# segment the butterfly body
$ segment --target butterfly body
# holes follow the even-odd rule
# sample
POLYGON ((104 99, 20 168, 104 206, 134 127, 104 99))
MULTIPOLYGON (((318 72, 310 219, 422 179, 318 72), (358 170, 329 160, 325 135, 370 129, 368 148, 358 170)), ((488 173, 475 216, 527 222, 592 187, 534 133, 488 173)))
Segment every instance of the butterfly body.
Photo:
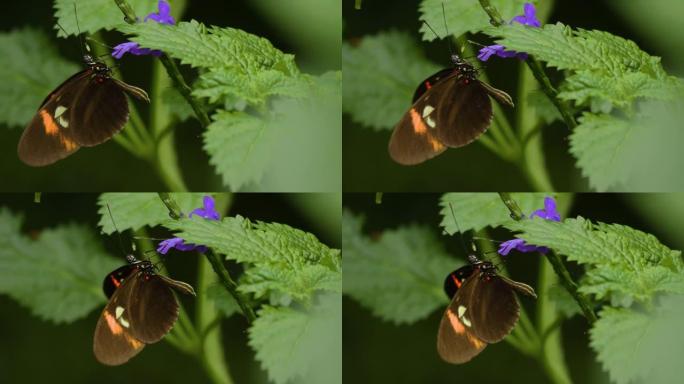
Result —
POLYGON ((440 154, 450 147, 462 147, 477 139, 489 127, 492 117, 492 106, 489 97, 493 97, 502 104, 513 106, 513 102, 509 95, 477 79, 477 71, 473 66, 456 55, 451 56, 453 67, 441 70, 421 82, 414 93, 412 106, 395 127, 388 146, 389 153, 392 159, 401 165, 413 165, 421 163, 440 154))
POLYGON ((121 365, 141 351, 145 345, 157 342, 170 331, 178 316, 178 304, 173 291, 195 296, 194 290, 189 284, 157 274, 153 264, 146 260, 137 260, 133 255, 127 255, 129 264, 121 267, 107 275, 103 283, 103 290, 110 299, 97 323, 94 339, 94 353, 97 360, 106 365, 121 365))
POLYGON ((450 363, 459 364, 467 362, 477 355, 489 344, 501 341, 513 328, 519 317, 519 307, 514 292, 537 298, 534 290, 526 284, 514 281, 498 274, 496 268, 491 262, 479 260, 475 255, 469 255, 470 264, 454 271, 447 276, 444 285, 445 293, 451 298, 451 303, 443 315, 438 332, 437 349, 441 358, 450 363))
POLYGON ((141 100, 149 102, 149 98, 146 92, 140 88, 125 83, 112 77, 110 68, 104 63, 96 60, 91 55, 84 55, 83 59, 86 68, 67 79, 44 99, 35 115, 24 131, 20 139, 17 150, 19 158, 29 166, 43 166, 51 164, 70 155, 82 147, 94 146, 105 142, 122 129, 129 117, 127 94, 141 100))

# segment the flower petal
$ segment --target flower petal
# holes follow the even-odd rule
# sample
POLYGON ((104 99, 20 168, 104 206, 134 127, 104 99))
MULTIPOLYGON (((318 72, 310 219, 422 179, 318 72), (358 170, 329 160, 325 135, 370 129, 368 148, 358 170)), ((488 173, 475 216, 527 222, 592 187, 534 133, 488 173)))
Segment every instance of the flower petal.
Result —
POLYGON ((211 220, 220 220, 220 215, 215 209, 215 204, 214 199, 210 195, 206 195, 203 199, 203 208, 199 208, 195 209, 190 212, 189 217, 192 217, 193 215, 197 215, 206 219, 211 220))
POLYGON ((150 19, 158 23, 170 25, 175 25, 175 20, 170 14, 170 7, 169 3, 163 0, 158 1, 158 13, 151 13, 145 17, 144 21, 150 19))

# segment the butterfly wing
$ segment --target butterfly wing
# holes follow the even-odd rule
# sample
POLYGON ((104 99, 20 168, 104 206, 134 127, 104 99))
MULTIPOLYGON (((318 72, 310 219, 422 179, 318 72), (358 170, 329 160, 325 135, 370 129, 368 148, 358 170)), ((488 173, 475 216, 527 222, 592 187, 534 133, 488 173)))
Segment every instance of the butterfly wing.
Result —
POLYGON ((96 359, 100 362, 107 365, 119 365, 124 363, 136 355, 144 348, 145 344, 132 334, 131 327, 130 307, 129 302, 136 288, 134 282, 138 280, 138 276, 141 272, 137 271, 122 282, 121 286, 114 293, 102 313, 96 326, 94 338, 94 346, 93 348, 96 359))
POLYGON ((149 274, 135 279, 129 284, 134 284, 135 294, 131 296, 128 302, 128 306, 130 313, 131 334, 137 339, 147 344, 158 342, 170 331, 178 317, 178 303, 171 289, 160 275, 153 274, 149 274))
POLYGON ((20 139, 17 152, 20 159, 29 166, 43 166, 51 164, 77 151, 80 145, 76 139, 73 129, 69 129, 70 114, 68 112, 68 107, 78 96, 79 90, 88 84, 91 72, 90 68, 76 74, 64 82, 43 101, 38 111, 24 131, 20 139))
POLYGON ((488 343, 495 343, 501 340, 510 333, 518 319, 519 315, 519 305, 515 296, 513 287, 506 282, 501 276, 480 274, 473 281, 473 290, 477 290, 477 302, 469 303, 467 307, 469 315, 468 319, 472 325, 472 331, 478 338, 488 343))
POLYGON ((406 165, 416 165, 434 157, 445 151, 447 147, 440 141, 435 130, 436 124, 433 113, 435 109, 432 105, 440 96, 445 84, 452 76, 433 84, 434 78, 441 76, 442 71, 427 79, 418 88, 414 97, 422 93, 394 128, 388 147, 390 157, 399 164, 406 165), (430 84, 429 89, 426 84, 430 84))
POLYGON ((450 363, 459 364, 469 361, 478 354, 486 347, 487 343, 482 340, 475 335, 472 329, 472 323, 466 315, 467 308, 471 307, 475 285, 473 284, 476 279, 471 276, 465 280, 459 289, 442 317, 438 333, 437 344, 437 349, 439 354, 442 359, 450 363))
POLYGON ((67 80, 47 97, 30 123, 25 130, 19 142, 18 151, 20 159, 29 165, 42 166, 51 164, 73 153, 81 146, 92 146, 105 142, 122 129, 128 119, 129 113, 126 93, 149 102, 149 98, 144 90, 127 84, 103 74, 95 74, 93 69, 89 68, 78 73, 67 80))
POLYGON ((487 130, 491 122, 492 116, 492 106, 487 91, 480 81, 466 78, 451 77, 448 81, 444 81, 431 88, 439 94, 429 106, 434 110, 434 116, 436 135, 443 144, 448 147, 462 147, 474 141, 487 130))

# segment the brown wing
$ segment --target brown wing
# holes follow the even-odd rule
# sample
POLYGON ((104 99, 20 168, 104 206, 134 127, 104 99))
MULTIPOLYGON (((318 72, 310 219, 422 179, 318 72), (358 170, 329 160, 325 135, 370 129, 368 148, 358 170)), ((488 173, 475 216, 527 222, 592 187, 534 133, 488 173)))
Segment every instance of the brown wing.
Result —
POLYGON ((443 95, 435 99, 434 106, 434 119, 436 126, 436 135, 441 142, 448 147, 462 147, 474 141, 489 128, 492 117, 492 106, 487 91, 478 80, 464 78, 460 79, 455 78, 450 81, 446 81, 433 87, 434 92, 441 92, 443 95))
POLYGON ((421 163, 438 155, 445 151, 447 147, 439 140, 436 134, 434 118, 432 114, 434 108, 431 104, 436 95, 434 90, 443 88, 443 84, 449 80, 443 80, 432 87, 423 94, 404 115, 394 129, 388 147, 389 153, 391 158, 398 163, 404 165, 415 165, 421 163))
POLYGON ((473 332, 472 327, 472 323, 467 316, 467 304, 463 302, 469 300, 472 296, 474 286, 473 281, 476 277, 472 276, 465 280, 442 317, 438 333, 437 346, 438 352, 441 358, 449 363, 460 364, 469 361, 478 354, 486 347, 487 343, 476 336, 473 332))
POLYGON ((28 165, 35 166, 43 166, 51 164, 77 151, 80 145, 75 136, 70 121, 69 108, 78 96, 79 90, 88 84, 91 71, 87 69, 76 74, 68 79, 46 98, 31 121, 25 129, 20 139, 17 150, 19 158, 28 165))
POLYGON ((101 76, 91 76, 88 80, 90 84, 81 88, 76 99, 73 104, 70 112, 69 119, 74 138, 82 146, 92 146, 100 144, 108 140, 115 134, 121 130, 127 121, 129 116, 128 102, 123 90, 114 79, 101 76))
POLYGON ((464 302, 468 309, 468 318, 472 326, 473 333, 480 339, 488 343, 495 343, 503 339, 513 328, 519 317, 519 306, 512 288, 499 275, 489 276, 480 274, 472 276, 472 289, 474 293, 470 299, 464 302))
POLYGON ((128 279, 133 281, 128 284, 134 284, 134 290, 135 294, 130 297, 127 308, 130 310, 130 330, 132 335, 137 339, 147 344, 158 342, 170 331, 178 317, 178 304, 174 295, 171 289, 159 275, 149 275, 140 278, 128 279))
POLYGON ((119 365, 124 363, 136 355, 144 348, 145 344, 133 335, 131 331, 131 320, 128 301, 134 291, 135 287, 133 283, 138 279, 135 274, 124 281, 120 287, 114 293, 99 319, 95 331, 93 348, 96 359, 100 362, 107 365, 119 365))

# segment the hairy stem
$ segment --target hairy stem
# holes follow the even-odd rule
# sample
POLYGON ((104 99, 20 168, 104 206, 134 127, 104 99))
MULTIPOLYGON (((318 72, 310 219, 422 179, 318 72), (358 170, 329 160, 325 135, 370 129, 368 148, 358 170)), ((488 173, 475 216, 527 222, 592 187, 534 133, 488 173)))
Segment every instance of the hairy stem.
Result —
MULTIPOLYGON (((578 291, 578 286, 572 279, 569 272, 558 255, 552 251, 546 252, 546 257, 552 266, 561 283, 564 287, 573 297, 580 307, 584 315, 589 322, 593 324, 597 319, 589 301, 586 296, 578 291)), ((523 220, 524 216, 517 203, 508 193, 500 192, 499 194, 503 202, 509 210, 513 219, 517 221, 523 220)))
MULTIPOLYGON (((531 56, 525 61, 539 83, 543 91, 560 113, 566 125, 569 129, 573 129, 577 125, 566 103, 558 98, 558 92, 552 85, 550 80, 544 71, 540 62, 531 56)), ((479 0, 480 4, 486 13, 489 15, 491 24, 495 26, 501 26, 505 23, 497 9, 491 5, 489 0, 479 0)))

